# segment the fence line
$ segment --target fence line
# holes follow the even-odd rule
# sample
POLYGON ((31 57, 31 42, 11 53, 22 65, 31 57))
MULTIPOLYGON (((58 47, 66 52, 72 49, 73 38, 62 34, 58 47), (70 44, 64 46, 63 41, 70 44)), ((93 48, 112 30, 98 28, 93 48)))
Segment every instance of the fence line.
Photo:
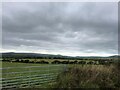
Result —
MULTIPOLYGON (((25 73, 32 72, 45 71, 50 71, 48 70, 33 70, 35 71, 30 71, 18 72, 14 72, 2 73, 3 74, 14 74, 25 73)), ((60 70, 58 69, 52 69, 53 71, 56 70, 60 70)))
MULTIPOLYGON (((8 82, 8 80, 10 80, 12 82, 21 80, 21 78, 13 80, 8 79, 7 79, 4 80, 4 78, 2 82, 8 82)), ((29 78, 25 79, 22 78, 22 80, 24 80, 34 79, 34 76, 33 78, 29 78)), ((41 79, 46 77, 47 76, 42 76, 40 77, 35 77, 37 78, 41 78, 41 79)), ((57 75, 52 75, 55 76, 57 75)))
POLYGON ((65 69, 65 65, 49 65, 44 66, 34 66, 18 67, 14 67, 0 68, 3 71, 2 76, 3 74, 3 78, 0 78, 1 81, 2 79, 2 87, 5 88, 20 88, 29 87, 38 85, 40 86, 45 83, 52 82, 54 82, 57 77, 57 76, 61 71, 65 69), (40 70, 34 70, 37 68, 38 69, 40 70), (19 71, 19 72, 16 72, 18 69, 19 71), (25 68, 25 72, 24 70, 25 68), (35 69, 33 70, 31 69, 35 69), (22 68, 24 69, 22 69, 21 68, 22 68), (21 70, 20 72, 20 70, 21 69, 21 70), (29 70, 26 70, 27 69, 29 70))
MULTIPOLYGON (((53 67, 56 66, 54 67, 61 66, 63 65, 46 65, 44 66, 32 66, 20 67, 10 67, 0 68, 0 69, 5 70, 3 69, 8 69, 21 68, 32 68, 33 67, 38 68, 42 67, 49 68, 45 66, 53 67)), ((43 65, 44 65, 44 64, 43 63, 43 65)))
MULTIPOLYGON (((2 83, 3 82, 6 82, 11 79, 3 79, 2 83)), ((28 79, 24 79, 25 78, 27 77, 22 78, 23 81, 23 79, 25 80, 31 79, 35 79, 33 78, 35 77, 31 78, 28 76, 29 78, 28 79)), ((21 80, 21 79, 21 78, 16 79, 14 78, 16 80, 10 80, 12 81, 16 81, 21 80)), ((38 77, 35 78, 43 78, 43 79, 47 76, 42 76, 38 77)), ((56 75, 51 75, 53 76, 54 76, 56 75)), ((50 75, 52 74, 48 74, 50 75)), ((12 77, 12 79, 13 79, 13 78, 12 77)))
MULTIPOLYGON (((22 81, 24 81, 24 82, 21 82, 21 84, 24 84, 28 82, 30 83, 39 81, 40 84, 42 82, 46 80, 50 80, 53 79, 53 76, 49 76, 48 78, 45 78, 45 77, 37 77, 37 78, 34 77, 34 78, 22 79, 22 81), (40 81, 39 80, 34 80, 34 79, 40 79, 40 81), (42 80, 44 80, 42 81, 42 80)), ((11 80, 10 82, 9 81, 4 82, 4 84, 3 84, 4 86, 8 86, 8 85, 17 85, 19 82, 18 81, 21 81, 20 79, 19 80, 11 80), (15 81, 16 81, 16 82, 15 81)), ((54 78, 56 75, 54 75, 54 78)))
MULTIPOLYGON (((4 80, 3 81, 7 79, 18 79, 26 77, 30 77, 28 76, 19 76, 19 77, 7 78, 1 78, 0 80, 4 80)), ((51 74, 55 74, 54 73, 50 73, 48 74, 36 75, 31 75, 31 77, 37 76, 35 77, 39 76, 37 77, 42 76, 43 76, 51 74)))

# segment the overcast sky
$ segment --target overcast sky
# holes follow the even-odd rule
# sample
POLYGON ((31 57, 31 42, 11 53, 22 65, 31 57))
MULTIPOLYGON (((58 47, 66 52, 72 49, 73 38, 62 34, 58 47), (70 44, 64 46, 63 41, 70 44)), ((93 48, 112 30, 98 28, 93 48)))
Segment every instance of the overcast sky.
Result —
POLYGON ((59 3, 50 2, 31 3, 19 2, 17 3, 3 3, 2 11, 3 9, 2 18, 2 47, 1 52, 31 52, 35 53, 56 54, 66 55, 77 56, 103 56, 114 55, 118 53, 118 17, 117 19, 118 14, 117 3, 99 3, 101 2, 95 3, 96 2, 90 3, 80 3, 82 2, 76 3, 59 3))

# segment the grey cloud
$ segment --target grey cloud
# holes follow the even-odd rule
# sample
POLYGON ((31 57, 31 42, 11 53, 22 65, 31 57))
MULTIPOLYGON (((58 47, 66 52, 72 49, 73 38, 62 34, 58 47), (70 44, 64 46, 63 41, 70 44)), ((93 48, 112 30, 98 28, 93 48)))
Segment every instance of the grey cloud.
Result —
POLYGON ((118 37, 117 12, 117 3, 44 3, 40 2, 42 3, 4 3, 3 6, 3 20, 2 18, 3 26, 3 37, 2 35, 3 48, 8 49, 13 48, 13 49, 17 48, 22 45, 28 47, 26 46, 30 46, 34 47, 34 51, 38 50, 38 49, 42 50, 46 50, 49 52, 53 51, 62 54, 61 51, 65 52, 74 53, 72 52, 81 53, 94 53, 101 54, 99 53, 116 54, 117 52, 118 37))

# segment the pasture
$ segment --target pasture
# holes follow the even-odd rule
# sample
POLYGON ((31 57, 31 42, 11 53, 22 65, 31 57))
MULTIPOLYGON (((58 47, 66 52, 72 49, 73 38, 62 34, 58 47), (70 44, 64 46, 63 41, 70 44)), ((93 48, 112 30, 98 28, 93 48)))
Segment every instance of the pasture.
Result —
POLYGON ((45 87, 43 86, 50 83, 54 83, 54 81, 59 73, 60 72, 64 69, 64 65, 54 65, 48 64, 50 65, 46 64, 38 64, 22 63, 17 63, 3 62, 2 65, 2 81, 3 81, 2 83, 4 88, 17 88, 32 87, 40 87, 38 88, 45 87))
MULTIPOLYGON (((46 59, 45 61, 49 62, 48 64, 42 63, 41 65, 40 61, 44 61, 42 60, 36 60, 40 63, 32 62, 34 63, 30 63, 31 61, 30 59, 29 62, 18 62, 12 61, 14 62, 6 61, 2 62, 2 80, 3 88, 69 88, 99 88, 106 87, 108 88, 115 87, 113 88, 120 87, 120 83, 118 79, 119 73, 118 69, 115 64, 115 63, 110 64, 112 63, 107 62, 107 65, 104 61, 100 63, 99 64, 97 60, 97 63, 90 63, 91 61, 89 60, 85 61, 87 60, 81 61, 83 60, 78 60, 76 64, 76 60, 70 60, 69 63, 65 64, 66 63, 65 60, 58 60, 56 61, 55 59, 51 61, 46 59), (52 63, 52 62, 56 62, 57 63, 52 63), (73 62, 75 63, 70 63, 73 62)), ((66 61, 68 61, 67 59, 66 61)))

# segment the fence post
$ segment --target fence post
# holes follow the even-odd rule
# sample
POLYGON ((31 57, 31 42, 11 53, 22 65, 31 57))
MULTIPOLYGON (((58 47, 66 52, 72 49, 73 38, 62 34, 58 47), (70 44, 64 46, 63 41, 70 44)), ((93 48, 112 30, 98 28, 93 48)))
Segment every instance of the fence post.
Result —
POLYGON ((29 66, 29 77, 28 75, 29 79, 29 86, 28 84, 29 88, 31 85, 30 81, 30 77, 31 73, 30 72, 31 70, 29 66))
POLYGON ((44 76, 43 82, 45 80, 46 82, 46 79, 49 80, 49 64, 46 65, 47 69, 45 73, 45 78, 44 76))
POLYGON ((65 72, 68 71, 67 66, 68 65, 64 64, 64 70, 65 72))

